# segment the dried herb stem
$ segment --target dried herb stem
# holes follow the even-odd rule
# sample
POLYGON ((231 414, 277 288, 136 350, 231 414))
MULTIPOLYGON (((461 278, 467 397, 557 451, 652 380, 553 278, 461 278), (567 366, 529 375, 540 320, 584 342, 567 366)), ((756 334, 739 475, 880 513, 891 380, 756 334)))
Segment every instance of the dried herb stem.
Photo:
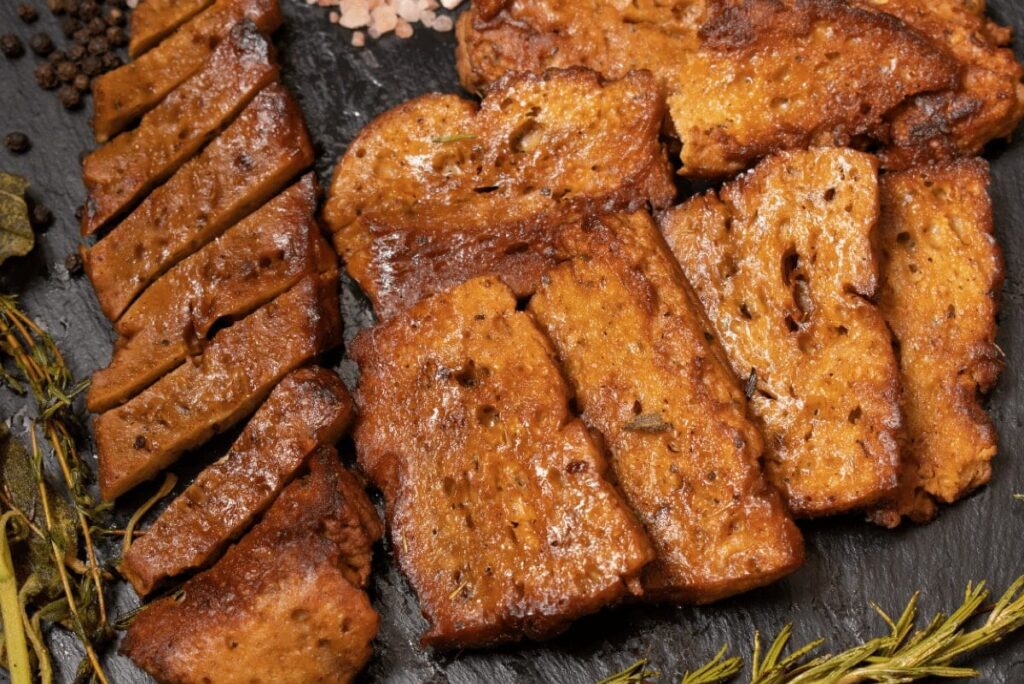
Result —
POLYGON ((12 684, 32 684, 32 675, 31 664, 23 621, 16 576, 7 536, 7 525, 15 514, 9 512, 0 516, 0 614, 3 620, 4 635, 9 672, 12 684))

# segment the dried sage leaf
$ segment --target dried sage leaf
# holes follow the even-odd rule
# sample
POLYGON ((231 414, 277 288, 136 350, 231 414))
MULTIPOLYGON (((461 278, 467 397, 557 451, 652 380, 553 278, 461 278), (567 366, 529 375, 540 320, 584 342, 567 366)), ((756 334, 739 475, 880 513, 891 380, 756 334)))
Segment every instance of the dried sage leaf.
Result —
POLYGON ((25 193, 29 185, 28 181, 17 175, 0 172, 0 265, 9 257, 25 256, 33 249, 35 239, 29 216, 25 193))
POLYGON ((624 425, 624 429, 631 431, 650 433, 658 433, 667 431, 672 429, 672 425, 664 421, 661 415, 657 413, 645 413, 635 417, 624 425))

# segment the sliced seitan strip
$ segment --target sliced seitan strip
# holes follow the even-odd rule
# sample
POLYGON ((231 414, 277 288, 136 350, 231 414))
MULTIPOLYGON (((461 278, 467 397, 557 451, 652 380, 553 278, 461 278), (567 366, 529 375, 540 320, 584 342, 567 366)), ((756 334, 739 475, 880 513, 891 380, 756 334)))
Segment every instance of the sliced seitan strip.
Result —
POLYGON ((287 373, 340 342, 340 324, 335 273, 322 276, 310 276, 256 312, 216 334, 201 356, 179 367, 127 403, 96 418, 95 425, 101 494, 109 501, 156 474, 188 451, 248 416, 287 373))
POLYGON ((642 527, 606 477, 606 462, 583 424, 569 413, 569 395, 548 343, 527 313, 517 312, 513 292, 494 278, 482 277, 431 298, 357 338, 350 352, 360 365, 361 377, 357 398, 361 416, 354 434, 360 463, 384 494, 394 553, 416 593, 430 626, 422 642, 438 648, 474 647, 526 637, 540 639, 559 633, 573 620, 632 594, 643 566, 654 557, 642 527))
POLYGON ((120 651, 161 682, 168 684, 250 684, 255 680, 280 684, 306 684, 310 682, 350 682, 368 661, 380 619, 362 588, 369 571, 372 546, 381 534, 380 521, 355 477, 341 466, 333 449, 326 447, 313 458, 309 475, 288 485, 260 522, 211 569, 186 582, 179 592, 148 605, 133 619, 120 651))
POLYGON ((191 257, 185 259, 148 289, 115 326, 120 335, 110 365, 93 375, 87 399, 88 410, 98 414, 124 402, 193 355, 200 353, 213 326, 242 317, 288 289, 305 275, 337 270, 336 256, 322 235, 315 219, 317 192, 315 178, 310 174, 191 257))
POLYGON ((354 416, 352 401, 338 376, 322 367, 293 371, 273 391, 245 428, 226 456, 203 471, 189 487, 165 509, 146 533, 131 545, 118 568, 140 595, 146 595, 164 580, 208 565, 230 541, 239 536, 270 504, 319 446, 335 444, 354 416))
POLYGON ((282 18, 277 0, 218 0, 215 4, 181 27, 174 35, 146 54, 123 66, 96 79, 92 87, 94 106, 93 127, 97 142, 105 142, 159 103, 173 90, 202 68, 215 51, 216 47, 241 23, 251 23, 257 31, 269 36, 281 25, 282 18))
POLYGON ((313 150, 298 105, 282 86, 273 83, 260 93, 231 125, 203 150, 201 154, 187 163, 166 183, 155 190, 142 204, 85 254, 85 268, 93 284, 102 309, 111 320, 117 320, 140 292, 181 259, 194 252, 265 201, 288 181, 313 161, 313 150))
POLYGON ((138 128, 123 134, 89 154, 83 162, 83 179, 88 194, 81 225, 83 235, 91 234, 128 210, 155 186, 170 176, 235 116, 263 88, 277 78, 279 69, 274 62, 272 46, 249 22, 236 27, 214 53, 204 68, 182 84, 157 107, 146 115, 138 128))
POLYGON ((901 426, 899 376, 890 333, 878 308, 868 300, 878 292, 878 269, 870 238, 878 220, 877 160, 869 155, 837 147, 774 155, 719 191, 706 193, 665 214, 662 225, 666 238, 701 300, 737 375, 746 379, 752 412, 761 423, 765 439, 765 460, 768 477, 783 492, 796 516, 816 516, 840 513, 872 505, 895 489, 899 464, 898 434, 901 426))
POLYGON ((144 0, 130 14, 130 40, 128 49, 130 57, 137 58, 162 40, 180 26, 197 14, 213 4, 213 0, 144 0))
POLYGON ((577 399, 584 421, 603 436, 617 484, 651 536, 658 558, 643 571, 645 599, 705 603, 769 583, 795 570, 803 561, 803 540, 777 492, 765 481, 759 462, 762 446, 759 430, 746 418, 746 400, 698 302, 648 213, 610 215, 590 223, 578 242, 574 258, 549 272, 528 306, 553 343, 577 399))

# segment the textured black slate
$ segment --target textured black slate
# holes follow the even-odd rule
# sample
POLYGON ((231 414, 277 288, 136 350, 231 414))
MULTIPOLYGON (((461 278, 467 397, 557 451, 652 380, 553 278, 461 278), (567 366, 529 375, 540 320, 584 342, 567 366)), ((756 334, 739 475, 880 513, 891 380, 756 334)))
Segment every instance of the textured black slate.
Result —
MULTIPOLYGON (((721 644, 731 644, 746 656, 754 629, 772 634, 787 622, 796 622, 795 642, 826 636, 835 649, 878 633, 884 627, 867 605, 872 599, 890 611, 898 611, 915 590, 923 590, 922 608, 926 613, 958 605, 966 583, 986 578, 998 591, 1024 571, 1024 505, 1011 497, 1024 488, 1022 408, 1024 394, 1024 144, 998 145, 990 151, 997 230, 1008 265, 999 342, 1008 355, 1008 368, 991 398, 991 408, 1001 436, 993 483, 974 496, 944 511, 934 524, 888 532, 851 518, 805 524, 809 562, 800 572, 770 588, 705 608, 625 607, 582 621, 555 642, 436 657, 417 644, 423 625, 415 599, 385 550, 378 557, 373 599, 383 618, 375 656, 364 677, 366 681, 427 682, 523 681, 592 682, 647 654, 668 682, 712 656, 721 644)), ((25 175, 33 182, 33 191, 58 217, 29 257, 2 267, 0 291, 21 293, 23 305, 52 332, 76 375, 83 378, 109 361, 112 335, 85 278, 69 278, 62 263, 81 241, 72 213, 84 197, 77 160, 92 145, 87 122, 88 110, 68 115, 52 94, 38 90, 31 75, 37 59, 30 54, 13 62, 0 58, 0 134, 19 129, 31 137, 34 147, 26 156, 14 156, 0 148, 0 169, 25 175)), ((408 42, 390 36, 361 50, 349 47, 349 33, 327 23, 326 11, 297 0, 281 0, 288 21, 277 37, 285 79, 299 95, 318 149, 317 169, 324 181, 348 142, 368 120, 389 107, 425 91, 457 91, 452 36, 421 29, 408 42)), ((1024 635, 974 658, 985 682, 1024 683, 1024 635)), ((16 19, 17 0, 0 0, 0 33, 14 31, 26 38, 39 29, 59 36, 55 20, 44 10, 38 23, 29 28, 16 19)), ((370 320, 365 301, 348 282, 343 297, 348 339, 370 320)), ((1024 30, 1024 5, 1018 0, 991 0, 991 14, 1002 23, 1024 30)), ((149 681, 130 662, 111 653, 105 660, 115 683, 149 681)), ((78 657, 72 637, 58 632, 52 647, 67 680, 78 657)), ((186 477, 217 455, 227 436, 179 469, 186 477)), ((21 425, 18 400, 0 392, 0 417, 21 425)), ((137 599, 123 584, 117 591, 115 612, 127 612, 137 599)), ((123 502, 122 510, 130 510, 148 493, 141 491, 123 502)), ((348 382, 354 378, 350 363, 338 360, 348 382)))

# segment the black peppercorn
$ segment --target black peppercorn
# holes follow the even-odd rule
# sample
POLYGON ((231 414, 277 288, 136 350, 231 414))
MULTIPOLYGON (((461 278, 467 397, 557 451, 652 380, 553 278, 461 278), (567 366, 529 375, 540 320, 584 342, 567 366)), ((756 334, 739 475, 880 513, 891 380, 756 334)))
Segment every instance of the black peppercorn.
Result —
POLYGON ((66 257, 64 265, 70 276, 76 276, 82 273, 83 269, 83 261, 81 256, 77 252, 70 254, 66 257))
POLYGON ((97 37, 91 39, 87 45, 87 49, 90 54, 97 55, 103 55, 109 51, 109 44, 105 37, 97 37))
POLYGON ((87 76, 92 77, 100 75, 103 71, 103 65, 100 57, 93 55, 87 55, 81 62, 81 72, 87 76))
POLYGON ((124 28, 114 26, 107 29, 106 32, 106 37, 111 46, 118 47, 126 46, 129 42, 129 37, 124 28))
POLYGON ((98 4, 92 0, 83 0, 77 4, 76 16, 83 21, 88 21, 100 15, 100 8, 98 4))
POLYGON ((5 34, 0 37, 0 49, 6 57, 10 59, 17 58, 23 55, 25 51, 22 41, 15 34, 5 34))
POLYGON ((81 45, 85 45, 90 41, 92 37, 86 28, 80 28, 74 32, 72 39, 75 43, 81 45))
POLYGON ((85 93, 89 91, 91 82, 90 78, 84 74, 80 73, 73 79, 72 85, 81 93, 85 93))
POLYGON ((59 16, 69 11, 69 0, 48 0, 48 7, 52 13, 59 16))
POLYGON ((77 66, 72 62, 63 62, 57 66, 57 74, 60 81, 64 83, 70 83, 79 73, 77 66))
POLYGON ((20 154, 27 152, 31 145, 28 136, 20 132, 11 132, 4 137, 4 144, 7 149, 13 153, 20 154))
POLYGON ((107 71, 115 69, 121 66, 123 63, 119 56, 112 52, 108 52, 102 56, 102 62, 104 70, 107 71))
POLYGON ((18 8, 18 15, 21 20, 26 23, 34 23, 38 18, 38 14, 32 6, 25 3, 21 3, 18 8))
POLYGON ((67 38, 71 38, 76 32, 82 28, 81 23, 76 19, 72 17, 64 17, 60 23, 60 28, 63 35, 67 38))
POLYGON ((31 218, 32 224, 38 229, 44 229, 52 224, 53 220, 52 212, 46 207, 41 204, 35 204, 32 209, 31 218))
POLYGON ((105 34, 107 27, 106 23, 100 17, 96 17, 89 21, 86 27, 92 36, 100 36, 105 34))
POLYGON ((62 85, 58 92, 58 97, 62 105, 69 110, 77 109, 81 105, 82 99, 82 95, 74 86, 68 85, 62 85))
POLYGON ((61 62, 68 60, 68 55, 64 51, 60 50, 55 50, 46 58, 48 62, 55 65, 61 62))
POLYGON ((56 69, 52 64, 46 63, 41 63, 36 68, 34 74, 38 85, 42 88, 49 90, 58 87, 59 81, 56 69))
POLYGON ((38 55, 44 57, 53 52, 55 48, 53 41, 46 33, 36 33, 30 40, 30 48, 38 55))
POLYGON ((123 26, 126 22, 125 14, 120 8, 108 6, 104 11, 103 17, 108 24, 112 26, 123 26))
POLYGON ((84 45, 73 45, 67 50, 67 55, 70 60, 77 62, 87 57, 87 51, 84 45))

